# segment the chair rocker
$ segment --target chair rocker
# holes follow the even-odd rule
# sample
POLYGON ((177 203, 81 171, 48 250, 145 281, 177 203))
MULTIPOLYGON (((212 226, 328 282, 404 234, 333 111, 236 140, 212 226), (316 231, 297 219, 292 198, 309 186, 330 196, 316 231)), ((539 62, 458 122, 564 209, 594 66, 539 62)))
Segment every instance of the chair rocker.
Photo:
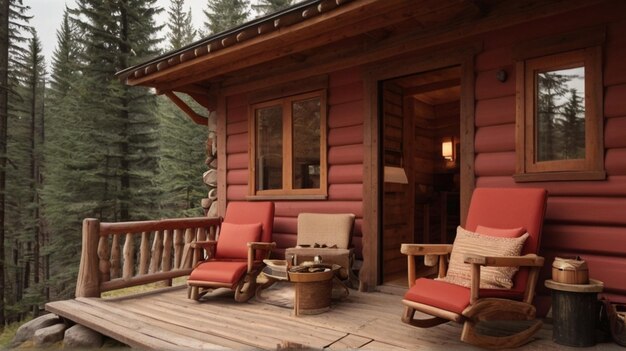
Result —
POLYGON ((187 283, 189 287, 188 297, 194 300, 198 300, 207 293, 218 288, 227 288, 235 291, 234 299, 239 302, 246 302, 253 296, 256 290, 256 283, 257 277, 263 267, 263 259, 268 258, 276 244, 271 242, 274 216, 274 204, 270 202, 230 202, 227 207, 226 214, 220 226, 216 241, 200 241, 193 243, 194 255, 194 268, 189 277, 187 283))
POLYGON ((416 244, 402 244, 400 251, 408 256, 408 270, 409 289, 403 300, 405 308, 401 321, 414 326, 427 328, 451 321, 463 323, 461 340, 474 345, 487 348, 513 348, 527 343, 542 326, 541 320, 536 319, 536 311, 532 303, 540 269, 545 259, 536 255, 539 249, 541 231, 546 205, 546 191, 542 189, 511 189, 479 188, 474 191, 469 208, 465 229, 496 240, 519 237, 521 233, 529 233, 518 256, 485 256, 481 254, 456 252, 461 253, 462 261, 469 266, 471 280, 468 287, 445 281, 448 258, 453 250, 453 245, 437 244, 424 245, 416 244), (512 289, 481 288, 481 267, 519 267, 519 271, 512 276, 512 289), (478 322, 503 321, 527 321, 527 328, 508 336, 497 336, 480 333, 477 327, 478 322), (427 255, 438 257, 439 267, 438 277, 445 280, 436 280, 423 278, 415 279, 415 257, 427 255), (415 318, 416 311, 431 315, 433 318, 419 319, 415 318))

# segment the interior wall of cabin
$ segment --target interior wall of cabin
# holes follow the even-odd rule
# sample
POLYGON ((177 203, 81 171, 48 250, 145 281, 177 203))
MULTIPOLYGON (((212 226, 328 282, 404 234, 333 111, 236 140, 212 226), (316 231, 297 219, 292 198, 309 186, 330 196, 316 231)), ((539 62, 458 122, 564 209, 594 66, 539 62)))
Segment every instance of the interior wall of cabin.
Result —
MULTIPOLYGON (((382 284, 407 286, 406 256, 400 254, 400 244, 405 243, 452 243, 460 220, 460 172, 459 168, 460 112, 460 67, 453 67, 440 70, 398 78, 384 82, 382 86, 383 148, 383 162, 386 168, 382 204, 382 284), (406 174, 406 185, 390 174, 401 170, 406 174), (451 154, 447 160, 442 153, 443 142, 449 143, 451 154)), ((427 276, 434 273, 434 269, 424 266, 421 260, 417 263, 419 275, 427 276)))

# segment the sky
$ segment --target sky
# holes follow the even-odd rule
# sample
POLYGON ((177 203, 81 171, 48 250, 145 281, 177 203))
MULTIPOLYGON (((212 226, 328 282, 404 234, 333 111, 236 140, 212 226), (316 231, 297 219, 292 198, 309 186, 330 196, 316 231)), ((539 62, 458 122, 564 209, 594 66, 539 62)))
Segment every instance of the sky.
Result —
MULTIPOLYGON (((50 65, 52 54, 56 46, 56 32, 61 23, 63 11, 66 5, 71 8, 75 6, 75 0, 24 0, 24 4, 31 7, 30 14, 34 16, 29 23, 35 27, 42 43, 44 53, 48 66, 50 65)), ((204 21, 204 15, 202 11, 206 6, 207 0, 186 0, 185 5, 185 9, 191 7, 193 20, 195 28, 200 28, 204 21)), ((158 24, 167 22, 167 11, 163 11, 156 20, 158 24)), ((169 7, 170 0, 157 0, 157 4, 165 10, 169 7)), ((165 33, 160 33, 163 38, 165 33)))

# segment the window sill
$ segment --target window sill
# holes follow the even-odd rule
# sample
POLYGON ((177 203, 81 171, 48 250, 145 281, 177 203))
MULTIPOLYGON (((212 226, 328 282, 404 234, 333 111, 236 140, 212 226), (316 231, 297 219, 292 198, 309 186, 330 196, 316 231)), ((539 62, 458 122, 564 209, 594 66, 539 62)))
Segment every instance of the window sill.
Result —
POLYGON ((581 181, 604 180, 606 179, 606 171, 570 171, 568 172, 555 172, 533 173, 528 173, 514 174, 513 177, 516 182, 536 182, 559 181, 581 181))
POLYGON ((270 201, 279 200, 295 200, 293 201, 302 200, 325 200, 329 197, 326 195, 250 195, 246 196, 246 201, 263 201, 272 200, 270 201))

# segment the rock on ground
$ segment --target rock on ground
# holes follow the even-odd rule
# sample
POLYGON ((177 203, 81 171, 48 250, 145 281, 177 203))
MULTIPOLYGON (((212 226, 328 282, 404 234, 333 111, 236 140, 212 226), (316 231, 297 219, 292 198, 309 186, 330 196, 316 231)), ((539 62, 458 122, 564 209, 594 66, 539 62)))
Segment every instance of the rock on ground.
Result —
POLYGON ((63 344, 65 348, 100 348, 103 343, 103 336, 100 334, 86 327, 77 324, 73 326, 65 331, 65 336, 63 340, 63 344))
POLYGON ((47 345, 63 340, 65 329, 66 331, 67 327, 64 323, 59 323, 36 331, 33 338, 33 342, 35 346, 43 346, 47 345))
POLYGON ((23 342, 32 338, 37 330, 48 327, 52 325, 57 324, 62 322, 60 318, 53 314, 46 314, 23 324, 18 329, 13 340, 13 345, 18 345, 23 342))

